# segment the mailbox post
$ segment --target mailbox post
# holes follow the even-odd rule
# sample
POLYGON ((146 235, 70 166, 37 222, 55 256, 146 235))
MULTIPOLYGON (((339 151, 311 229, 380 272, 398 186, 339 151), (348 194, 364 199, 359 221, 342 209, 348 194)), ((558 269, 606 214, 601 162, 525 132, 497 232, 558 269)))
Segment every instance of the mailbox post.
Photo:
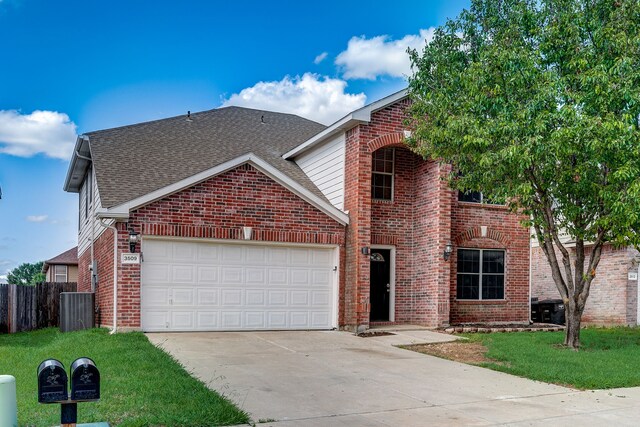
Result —
POLYGON ((68 378, 63 364, 56 359, 49 359, 42 362, 38 368, 38 402, 47 404, 56 403, 61 404, 61 426, 75 426, 77 422, 77 403, 95 401, 100 399, 100 374, 93 360, 89 358, 83 357, 75 360, 71 366, 71 396, 68 395, 68 378))

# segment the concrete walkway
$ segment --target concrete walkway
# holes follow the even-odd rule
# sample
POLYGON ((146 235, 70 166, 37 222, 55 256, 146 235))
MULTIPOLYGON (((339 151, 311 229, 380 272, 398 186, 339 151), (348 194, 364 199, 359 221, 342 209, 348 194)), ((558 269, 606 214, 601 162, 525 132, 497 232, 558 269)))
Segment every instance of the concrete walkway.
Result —
POLYGON ((187 369, 213 389, 228 397, 249 413, 253 421, 276 426, 413 426, 524 425, 557 426, 589 425, 632 426, 640 425, 640 388, 581 392, 396 348, 394 345, 452 340, 451 336, 424 330, 403 329, 390 336, 361 338, 345 332, 322 331, 318 332, 168 333, 147 334, 150 340, 176 357, 187 369))

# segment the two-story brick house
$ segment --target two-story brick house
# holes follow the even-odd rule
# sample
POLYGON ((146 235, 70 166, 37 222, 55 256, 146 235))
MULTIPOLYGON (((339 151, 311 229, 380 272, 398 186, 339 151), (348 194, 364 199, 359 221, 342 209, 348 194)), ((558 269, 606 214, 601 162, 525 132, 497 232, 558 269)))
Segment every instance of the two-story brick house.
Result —
POLYGON ((405 148, 404 108, 410 103, 404 90, 352 112, 329 127, 289 114, 230 107, 91 133, 78 137, 64 190, 80 194, 79 289, 96 291, 102 325, 118 328, 156 331, 365 328, 375 324, 416 324, 434 326, 466 322, 526 322, 529 317, 529 234, 505 207, 482 203, 481 194, 458 195, 441 179, 448 168, 430 159, 425 160, 405 148), (140 264, 122 261, 135 238, 134 250, 142 254, 140 264))

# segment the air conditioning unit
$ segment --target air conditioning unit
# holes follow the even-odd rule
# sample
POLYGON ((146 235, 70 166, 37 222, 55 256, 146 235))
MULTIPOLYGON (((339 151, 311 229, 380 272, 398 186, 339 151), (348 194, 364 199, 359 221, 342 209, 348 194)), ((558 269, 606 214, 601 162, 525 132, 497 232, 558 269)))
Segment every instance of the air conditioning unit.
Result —
POLYGON ((61 332, 67 332, 92 328, 94 327, 94 310, 95 294, 91 292, 62 292, 60 295, 60 328, 61 332))

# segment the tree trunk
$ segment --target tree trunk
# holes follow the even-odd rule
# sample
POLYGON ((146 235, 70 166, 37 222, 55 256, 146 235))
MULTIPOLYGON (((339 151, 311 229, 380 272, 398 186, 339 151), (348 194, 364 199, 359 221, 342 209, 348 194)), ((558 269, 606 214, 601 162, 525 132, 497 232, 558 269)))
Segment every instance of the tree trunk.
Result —
POLYGON ((577 351, 580 346, 580 335, 582 311, 578 308, 576 303, 570 299, 568 303, 565 301, 565 339, 564 344, 570 348, 577 351))

